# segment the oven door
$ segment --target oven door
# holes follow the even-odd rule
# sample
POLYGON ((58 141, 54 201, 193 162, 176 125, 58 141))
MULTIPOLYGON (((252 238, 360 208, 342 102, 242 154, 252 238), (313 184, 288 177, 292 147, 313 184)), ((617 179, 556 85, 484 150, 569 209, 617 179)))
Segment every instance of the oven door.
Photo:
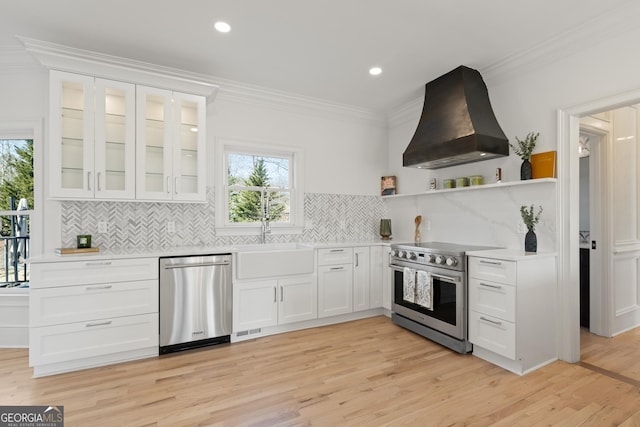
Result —
POLYGON ((405 265, 417 271, 422 270, 428 272, 431 281, 432 291, 432 310, 404 299, 403 290, 404 267, 400 265, 390 265, 394 271, 393 290, 394 298, 392 308, 394 312, 407 318, 458 339, 466 340, 467 336, 466 302, 464 273, 433 267, 405 265))

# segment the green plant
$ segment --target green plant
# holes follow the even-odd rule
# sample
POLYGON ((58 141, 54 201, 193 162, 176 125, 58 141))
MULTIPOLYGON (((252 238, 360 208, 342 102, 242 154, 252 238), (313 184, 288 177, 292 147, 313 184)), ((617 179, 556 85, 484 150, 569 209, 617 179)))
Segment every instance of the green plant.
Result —
POLYGON ((516 154, 523 160, 530 160, 532 152, 535 147, 539 133, 529 132, 523 141, 516 137, 518 144, 514 145, 510 143, 509 144, 516 154))
POLYGON ((533 231, 536 225, 539 221, 539 217, 543 210, 542 206, 539 206, 538 213, 534 215, 534 207, 532 204, 529 209, 523 205, 520 209, 521 217, 528 230, 533 231))

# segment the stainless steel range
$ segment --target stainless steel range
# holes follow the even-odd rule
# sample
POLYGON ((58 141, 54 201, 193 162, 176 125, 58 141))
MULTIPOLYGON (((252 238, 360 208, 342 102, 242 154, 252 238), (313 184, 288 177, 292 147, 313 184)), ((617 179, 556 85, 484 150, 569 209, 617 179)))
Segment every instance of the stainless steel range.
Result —
POLYGON ((393 322, 460 353, 470 353, 473 345, 468 341, 467 284, 467 262, 465 252, 473 250, 489 249, 488 247, 435 242, 392 244, 390 267, 394 270, 392 316, 393 322))

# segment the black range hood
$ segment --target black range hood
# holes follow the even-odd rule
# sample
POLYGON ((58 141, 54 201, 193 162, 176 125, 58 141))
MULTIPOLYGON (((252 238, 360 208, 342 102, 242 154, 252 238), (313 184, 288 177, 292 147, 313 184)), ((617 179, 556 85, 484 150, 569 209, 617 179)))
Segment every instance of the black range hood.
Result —
POLYGON ((424 105, 421 117, 414 135, 403 154, 403 166, 431 169, 436 169, 509 155, 509 147, 508 140, 497 121, 490 103, 486 86, 478 71, 464 66, 461 66, 426 84, 424 105))

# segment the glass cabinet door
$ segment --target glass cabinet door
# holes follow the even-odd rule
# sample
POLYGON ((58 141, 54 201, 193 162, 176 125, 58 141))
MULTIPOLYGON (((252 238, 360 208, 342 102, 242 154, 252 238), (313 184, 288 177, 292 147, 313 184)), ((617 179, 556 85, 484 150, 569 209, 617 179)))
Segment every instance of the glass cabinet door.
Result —
POLYGON ((95 80, 91 77, 55 71, 50 72, 50 135, 51 141, 49 154, 51 159, 50 168, 50 196, 55 197, 61 197, 80 198, 93 197, 94 189, 94 152, 93 85, 95 80))
POLYGON ((172 92, 164 90, 140 86, 136 87, 136 108, 137 112, 136 141, 137 152, 136 165, 136 198, 151 200, 171 200, 173 189, 172 156, 172 110, 171 106, 172 92))
POLYGON ((205 101, 203 97, 199 96, 174 93, 174 115, 177 120, 175 144, 173 157, 174 185, 174 200, 205 200, 205 187, 206 173, 205 168, 206 160, 204 155, 205 133, 205 101))
POLYGON ((95 193, 97 198, 134 199, 135 193, 135 86, 131 84, 100 79, 96 79, 95 88, 96 130, 95 151, 95 193))

